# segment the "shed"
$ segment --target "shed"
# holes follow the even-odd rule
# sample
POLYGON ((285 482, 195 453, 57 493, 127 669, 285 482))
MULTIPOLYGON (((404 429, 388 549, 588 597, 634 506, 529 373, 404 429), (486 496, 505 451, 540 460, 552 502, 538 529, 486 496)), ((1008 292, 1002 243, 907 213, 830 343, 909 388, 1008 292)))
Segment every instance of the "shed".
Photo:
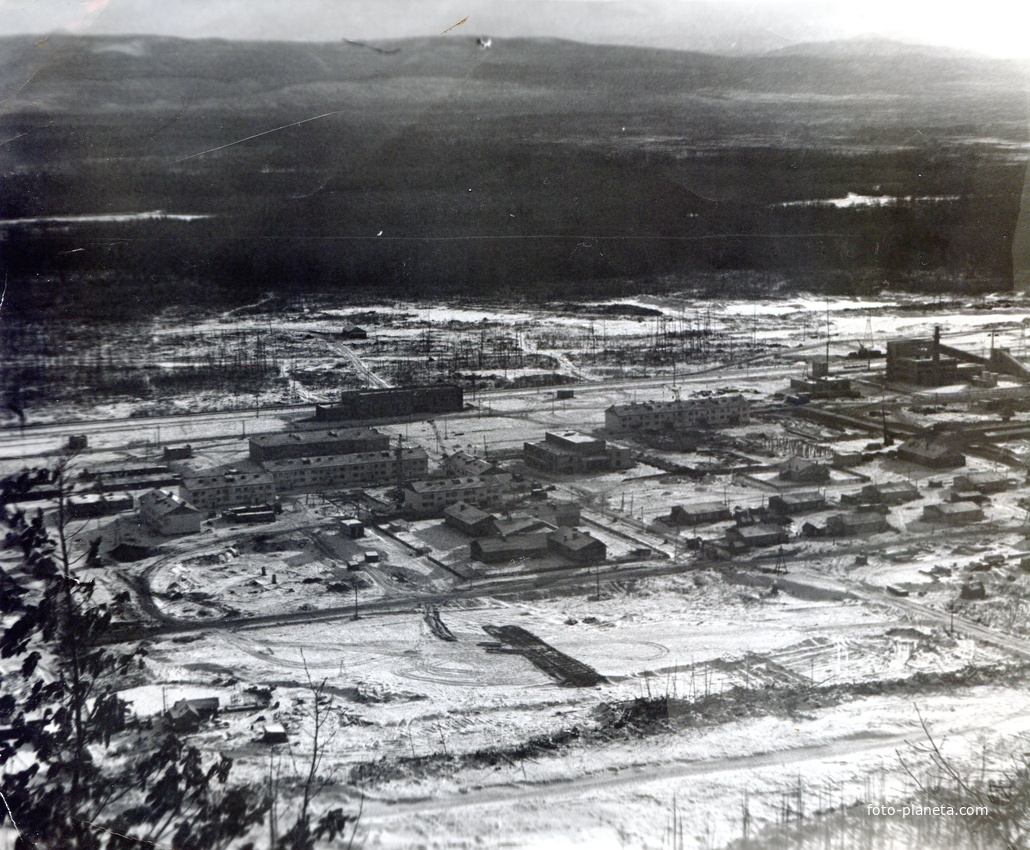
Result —
POLYGON ((261 738, 261 743, 272 744, 283 744, 288 743, 288 736, 285 728, 282 724, 276 723, 269 723, 264 726, 263 732, 261 738))

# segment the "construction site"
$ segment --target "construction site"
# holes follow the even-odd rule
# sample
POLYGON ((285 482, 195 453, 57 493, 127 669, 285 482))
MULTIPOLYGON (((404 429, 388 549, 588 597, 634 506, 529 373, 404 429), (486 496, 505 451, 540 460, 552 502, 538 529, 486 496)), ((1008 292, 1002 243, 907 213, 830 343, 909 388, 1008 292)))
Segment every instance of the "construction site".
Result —
MULTIPOLYGON (((1030 359, 1024 350, 1030 307, 1020 296, 957 301, 805 299, 697 304, 686 297, 658 296, 535 313, 510 308, 299 305, 294 313, 250 311, 192 320, 192 349, 170 324, 139 336, 143 353, 122 364, 110 339, 70 365, 83 394, 42 399, 26 376, 69 367, 46 354, 45 339, 25 342, 3 368, 21 371, 22 398, 0 434, 6 503, 65 522, 80 576, 115 611, 115 640, 146 644, 147 659, 119 694, 137 719, 173 718, 205 752, 225 754, 256 781, 265 781, 271 760, 287 783, 294 754, 311 749, 311 679, 327 682, 333 734, 322 740, 327 780, 316 805, 359 811, 363 847, 593 847, 902 846, 857 817, 869 805, 912 801, 940 767, 919 755, 930 730, 958 771, 982 769, 1002 792, 1015 781, 1009 754, 1026 751, 1030 641, 1030 359), (239 372, 237 396, 204 382, 239 372), (64 488, 50 471, 67 463, 64 488)), ((965 848, 958 823, 911 838, 965 848)), ((30 581, 9 545, 1 563, 11 578, 30 581)))

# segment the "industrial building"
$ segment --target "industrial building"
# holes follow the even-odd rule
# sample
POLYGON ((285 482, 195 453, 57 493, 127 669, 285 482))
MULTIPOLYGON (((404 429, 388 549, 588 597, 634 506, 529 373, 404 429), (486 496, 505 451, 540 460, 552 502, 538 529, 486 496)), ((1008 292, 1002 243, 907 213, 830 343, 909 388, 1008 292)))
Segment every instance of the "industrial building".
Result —
POLYGON ((388 436, 369 428, 348 428, 290 432, 258 435, 250 438, 250 459, 256 463, 293 458, 313 457, 382 451, 390 448, 388 436))
MULTIPOLYGON (((921 386, 939 386, 957 383, 962 380, 959 369, 959 358, 955 355, 963 353, 948 346, 942 346, 940 338, 940 327, 936 327, 932 340, 918 339, 906 339, 887 342, 886 367, 886 377, 889 382, 899 382, 921 386)), ((979 357, 976 361, 983 362, 979 357)))
POLYGON ((195 533, 199 533, 201 526, 201 512, 178 495, 167 489, 156 489, 142 495, 139 500, 139 514, 142 521, 157 533, 168 536, 195 533))
POLYGON ((316 421, 329 421, 386 419, 422 415, 428 415, 462 411, 464 407, 463 390, 458 384, 439 384, 435 385, 402 387, 379 389, 366 389, 342 392, 339 404, 316 405, 315 416, 316 421))
POLYGON ((501 499, 510 485, 511 476, 506 474, 480 477, 472 476, 434 480, 413 481, 404 488, 404 507, 411 512, 422 515, 431 515, 439 512, 448 506, 460 502, 466 502, 480 507, 495 503, 501 499))
POLYGON ((543 441, 525 443, 523 455, 525 463, 529 466, 551 474, 589 474, 631 468, 634 462, 629 448, 609 443, 604 440, 571 431, 559 433, 547 432, 543 441))
POLYGON ((261 505, 274 503, 276 496, 274 478, 266 472, 240 472, 236 470, 223 471, 184 476, 180 494, 184 500, 202 510, 251 505, 261 505))
POLYGON ((292 458, 266 461, 263 465, 266 472, 272 475, 277 491, 282 492, 349 487, 387 485, 398 481, 422 478, 428 475, 429 462, 427 453, 421 448, 405 448, 399 452, 386 450, 314 457, 292 458))
POLYGON ((829 371, 829 365, 827 359, 820 359, 811 360, 809 373, 804 378, 790 378, 790 387, 795 393, 804 394, 815 399, 830 399, 851 395, 851 381, 847 378, 830 376, 829 371))
POLYGON ((624 433, 636 431, 658 431, 688 429, 710 429, 747 424, 749 407, 747 400, 740 394, 731 394, 663 402, 656 401, 615 405, 608 408, 605 413, 605 429, 611 433, 624 433))

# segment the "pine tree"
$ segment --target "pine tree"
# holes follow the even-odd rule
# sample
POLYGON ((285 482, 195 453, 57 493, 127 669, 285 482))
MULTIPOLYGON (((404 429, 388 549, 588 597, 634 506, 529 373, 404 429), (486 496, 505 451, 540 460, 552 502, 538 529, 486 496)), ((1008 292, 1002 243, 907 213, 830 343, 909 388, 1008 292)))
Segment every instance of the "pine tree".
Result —
POLYGON ((65 459, 47 477, 57 492, 53 534, 46 526, 42 509, 29 516, 12 502, 23 489, 9 479, 0 483, 0 504, 8 547, 20 548, 23 577, 20 581, 0 569, 0 612, 6 625, 0 640, 0 718, 7 728, 0 745, 0 768, 3 772, 0 826, 9 824, 19 835, 14 849, 125 850, 162 844, 199 850, 215 850, 243 837, 263 819, 269 803, 265 794, 250 786, 229 783, 232 759, 206 756, 171 733, 125 729, 125 704, 117 696, 118 681, 143 663, 143 649, 122 650, 105 647, 112 620, 107 605, 93 601, 94 581, 80 581, 74 574, 67 530, 67 498, 72 486, 65 459))

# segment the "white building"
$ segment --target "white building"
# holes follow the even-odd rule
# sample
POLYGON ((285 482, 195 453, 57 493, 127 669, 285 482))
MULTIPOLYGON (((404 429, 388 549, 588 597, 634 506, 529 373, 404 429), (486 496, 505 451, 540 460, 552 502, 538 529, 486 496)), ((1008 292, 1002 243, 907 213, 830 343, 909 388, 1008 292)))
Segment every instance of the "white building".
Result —
POLYGON ((498 502, 510 486, 511 476, 505 473, 487 476, 472 476, 434 480, 415 481, 404 488, 404 507, 418 514, 436 514, 452 504, 463 502, 480 507, 498 502))
POLYGON ((230 507, 270 504, 275 501, 275 483, 271 475, 265 472, 242 472, 230 470, 185 476, 181 488, 181 497, 202 510, 206 510, 230 507))
POLYGON ((641 430, 700 429, 730 427, 748 423, 748 401, 740 394, 732 394, 664 402, 657 401, 614 405, 605 411, 605 428, 611 433, 623 433, 641 430))

